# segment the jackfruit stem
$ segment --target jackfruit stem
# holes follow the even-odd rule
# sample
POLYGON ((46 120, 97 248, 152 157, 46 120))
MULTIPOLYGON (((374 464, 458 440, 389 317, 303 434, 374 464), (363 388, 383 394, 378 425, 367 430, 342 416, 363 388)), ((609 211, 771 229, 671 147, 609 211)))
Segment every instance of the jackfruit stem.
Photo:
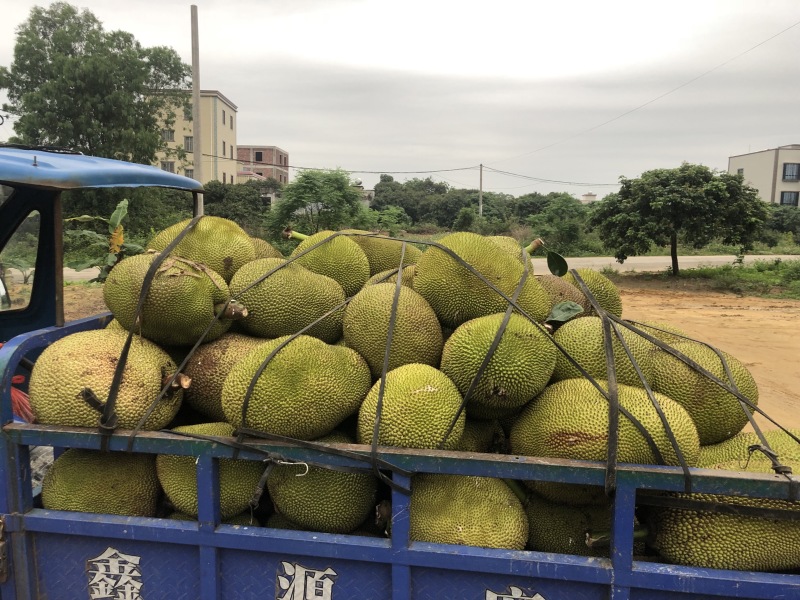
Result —
POLYGON ((222 313, 222 318, 233 320, 240 320, 248 316, 247 308, 242 304, 234 300, 227 303, 222 303, 215 305, 214 309, 215 311, 215 315, 222 313))
POLYGON ((524 506, 527 502, 527 493, 523 487, 516 480, 508 479, 503 479, 503 480, 517 497, 524 506))
POLYGON ((526 252, 531 255, 537 250, 544 245, 544 241, 540 238, 537 238, 530 243, 525 249, 526 252))
MULTIPOLYGON (((608 547, 610 544, 611 535, 610 531, 605 530, 592 533, 594 532, 588 531, 586 533, 586 546, 590 548, 608 547)), ((633 536, 634 541, 647 539, 650 533, 649 529, 645 526, 641 525, 635 525, 633 536)))
MULTIPOLYGON (((180 389, 187 389, 190 387, 192 379, 188 376, 182 373, 178 373, 170 385, 170 389, 173 391, 180 389)), ((165 375, 162 380, 162 388, 168 384, 173 375, 165 375)))
POLYGON ((293 239, 301 241, 306 239, 310 236, 295 231, 290 227, 286 227, 282 234, 284 238, 289 239, 293 239))

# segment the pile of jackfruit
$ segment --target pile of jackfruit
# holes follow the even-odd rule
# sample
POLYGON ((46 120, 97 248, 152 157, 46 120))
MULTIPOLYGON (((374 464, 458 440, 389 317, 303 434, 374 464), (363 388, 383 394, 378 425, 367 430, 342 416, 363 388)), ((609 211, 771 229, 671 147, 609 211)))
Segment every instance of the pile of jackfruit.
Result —
MULTIPOLYGON (((308 236, 286 231, 299 242, 288 257, 227 219, 208 216, 174 225, 153 237, 147 253, 123 259, 113 268, 104 286, 104 299, 114 318, 106 329, 70 334, 43 350, 30 379, 30 403, 38 423, 96 428, 112 389, 116 428, 136 431, 168 429, 185 436, 232 438, 239 434, 322 442, 601 461, 608 458, 610 394, 619 401, 617 461, 770 472, 771 460, 748 450, 759 438, 743 431, 758 400, 757 386, 744 363, 695 340, 672 324, 609 321, 600 315, 622 316, 621 297, 612 282, 596 271, 577 269, 563 276, 533 274, 525 249, 512 238, 452 232, 433 244, 416 244, 356 230, 324 231, 308 236), (567 307, 572 318, 555 317, 567 307)), ((609 550, 585 543, 611 526, 611 505, 602 488, 541 481, 513 481, 477 476, 418 474, 411 477, 410 536, 415 541, 601 556, 609 550)), ((262 462, 231 458, 219 460, 220 512, 224 522, 344 534, 386 535, 391 526, 388 486, 371 470, 333 470, 320 465, 273 461, 266 472, 262 462), (255 509, 253 493, 265 477, 267 490, 255 509)), ((198 518, 196 460, 190 456, 108 453, 70 448, 53 463, 42 485, 42 505, 48 509, 185 519, 198 518)), ((800 568, 800 522, 671 507, 642 507, 638 514, 648 539, 635 545, 637 554, 676 563, 713 568, 775 571, 800 568)), ((800 464, 800 443, 778 429, 767 440, 786 465, 800 464)), ((704 496, 706 502, 750 504, 797 512, 793 502, 704 496)))

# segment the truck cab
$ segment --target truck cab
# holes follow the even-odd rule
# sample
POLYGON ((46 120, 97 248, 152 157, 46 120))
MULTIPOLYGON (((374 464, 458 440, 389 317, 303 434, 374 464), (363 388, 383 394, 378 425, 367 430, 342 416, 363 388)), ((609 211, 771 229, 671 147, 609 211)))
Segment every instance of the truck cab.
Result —
MULTIPOLYGON (((761 573, 717 570, 671 565, 634 556, 634 517, 638 493, 645 491, 680 492, 686 489, 688 474, 675 467, 608 464, 515 456, 379 447, 375 453, 360 445, 334 445, 337 452, 323 452, 308 444, 254 439, 235 446, 163 432, 114 432, 107 441, 98 429, 39 425, 15 420, 12 408, 13 390, 22 391, 38 355, 51 343, 72 333, 105 326, 110 318, 107 313, 65 323, 63 312, 63 219, 60 194, 66 190, 117 187, 161 186, 185 191, 197 214, 201 210, 199 182, 151 167, 40 148, 0 147, 0 332, 0 540, 0 600, 124 598, 128 600, 153 599, 398 600, 563 600, 582 599, 643 600, 735 598, 800 598, 799 573, 761 573), (610 492, 613 513, 609 558, 424 543, 409 540, 409 491, 416 473, 439 473, 605 486, 610 492), (376 538, 225 524, 220 519, 218 484, 219 460, 234 457, 267 462, 276 458, 353 469, 379 469, 392 480, 390 536, 376 538), (45 510, 39 499, 40 489, 31 483, 31 448, 72 448, 196 456, 199 520, 184 521, 45 510)), ((778 475, 757 475, 692 469, 691 491, 786 499, 796 494, 792 480, 778 475)))

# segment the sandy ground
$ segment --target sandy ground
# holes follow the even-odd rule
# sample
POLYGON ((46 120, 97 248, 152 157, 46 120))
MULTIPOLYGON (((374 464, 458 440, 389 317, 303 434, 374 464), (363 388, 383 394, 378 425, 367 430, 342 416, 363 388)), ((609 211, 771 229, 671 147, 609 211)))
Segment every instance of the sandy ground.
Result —
MULTIPOLYGON (((620 287, 623 301, 623 317, 629 320, 644 321, 664 321, 679 327, 691 335, 733 355, 749 368, 759 387, 759 406, 773 419, 785 427, 800 427, 800 305, 800 301, 766 299, 694 290, 688 291, 630 287, 620 287)), ((765 429, 773 429, 777 426, 758 416, 757 423, 765 429)))
MULTIPOLYGON (((622 279, 619 285, 623 301, 623 317, 630 320, 643 321, 665 321, 679 327, 696 338, 718 347, 739 359, 749 368, 759 387, 759 406, 771 417, 785 427, 800 427, 800 301, 761 299, 686 288, 666 289, 663 283, 622 279)), ((101 286, 70 285, 65 287, 65 310, 67 321, 105 311, 101 286)), ((759 424, 768 430, 777 427, 759 416, 759 424)))

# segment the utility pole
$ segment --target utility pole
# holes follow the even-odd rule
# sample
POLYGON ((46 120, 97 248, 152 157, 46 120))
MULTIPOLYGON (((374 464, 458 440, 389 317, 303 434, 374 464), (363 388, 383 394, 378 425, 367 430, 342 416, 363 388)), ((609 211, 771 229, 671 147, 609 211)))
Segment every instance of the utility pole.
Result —
POLYGON ((482 198, 483 192, 482 188, 483 174, 483 166, 481 162, 480 167, 480 176, 479 199, 479 216, 482 216, 483 212, 483 202, 482 198))
MULTIPOLYGON (((202 182, 202 149, 200 105, 199 47, 198 26, 198 13, 196 5, 191 5, 191 32, 192 54, 192 105, 193 159, 194 179, 202 182)), ((202 215, 204 211, 202 195, 198 195, 197 215, 202 215)))

